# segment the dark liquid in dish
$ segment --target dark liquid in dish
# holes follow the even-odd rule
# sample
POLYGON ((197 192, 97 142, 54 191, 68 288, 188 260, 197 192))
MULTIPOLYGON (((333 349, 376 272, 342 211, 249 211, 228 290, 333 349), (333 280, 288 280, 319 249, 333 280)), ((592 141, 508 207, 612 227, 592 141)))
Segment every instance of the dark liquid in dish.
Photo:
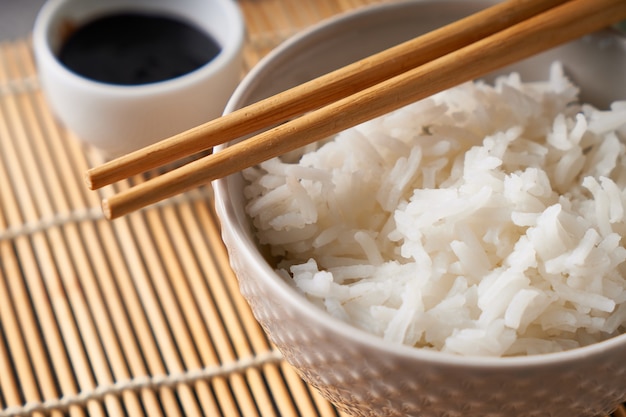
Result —
POLYGON ((219 54, 221 47, 210 35, 186 22, 165 16, 127 12, 97 18, 76 29, 67 39, 60 50, 59 59, 69 69, 85 77, 101 82, 124 85, 138 85, 163 81, 184 75, 206 64, 219 54))

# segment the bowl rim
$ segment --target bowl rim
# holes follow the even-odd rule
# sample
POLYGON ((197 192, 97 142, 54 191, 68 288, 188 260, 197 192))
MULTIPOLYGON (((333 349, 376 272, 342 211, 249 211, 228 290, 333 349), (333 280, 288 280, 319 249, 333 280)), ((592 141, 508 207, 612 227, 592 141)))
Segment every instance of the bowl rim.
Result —
MULTIPOLYGON (((32 32, 32 43, 38 66, 46 66, 47 70, 79 88, 83 88, 98 94, 123 97, 142 97, 163 94, 183 89, 190 88, 206 79, 213 77, 226 68, 241 55, 245 38, 245 22, 241 11, 234 1, 224 0, 212 0, 228 19, 230 24, 228 38, 229 42, 222 44, 221 52, 213 59, 196 69, 181 76, 156 82, 136 85, 121 85, 102 82, 90 79, 74 72, 63 65, 52 50, 48 35, 50 30, 50 26, 66 3, 79 0, 48 0, 43 5, 36 16, 32 32)), ((125 3, 115 2, 110 5, 96 0, 88 0, 101 9, 105 9, 113 13, 117 10, 141 10, 143 6, 139 2, 136 6, 131 0, 125 3)))
MULTIPOLYGON (((470 355, 461 355, 388 342, 382 338, 344 322, 312 304, 304 295, 278 275, 265 259, 253 241, 247 238, 243 225, 239 223, 233 207, 228 202, 229 181, 230 176, 212 181, 216 211, 221 222, 225 242, 232 242, 237 248, 237 256, 246 263, 246 267, 255 271, 256 279, 261 279, 269 286, 268 291, 278 294, 281 300, 311 321, 312 326, 318 326, 372 349, 399 357, 438 365, 496 370, 567 365, 585 358, 600 357, 610 351, 617 350, 626 355, 626 333, 590 345, 563 351, 531 355, 502 357, 470 355)), ((268 53, 248 72, 232 95, 225 109, 224 114, 232 112, 245 103, 249 93, 259 82, 259 78, 272 70, 273 65, 282 60, 302 44, 308 43, 330 31, 335 30, 349 21, 363 19, 384 9, 411 7, 420 7, 420 4, 449 2, 459 4, 458 0, 403 0, 398 2, 370 5, 328 18, 292 36, 268 53)), ((472 3, 486 5, 493 4, 495 0, 471 0, 464 5, 472 3)), ((217 153, 229 145, 225 144, 215 147, 217 153)))

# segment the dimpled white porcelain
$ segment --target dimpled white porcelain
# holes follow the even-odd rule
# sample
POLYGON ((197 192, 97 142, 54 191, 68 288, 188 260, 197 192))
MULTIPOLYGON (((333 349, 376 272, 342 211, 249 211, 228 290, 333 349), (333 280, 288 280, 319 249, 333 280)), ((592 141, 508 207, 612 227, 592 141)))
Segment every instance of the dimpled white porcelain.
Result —
MULTIPOLYGON (((340 408, 356 416, 483 417, 538 417, 557 416, 578 417, 606 415, 626 399, 626 334, 591 346, 560 353, 512 358, 463 357, 390 344, 335 319, 310 304, 293 286, 275 273, 254 240, 250 221, 244 211, 243 178, 238 174, 214 182, 216 207, 222 226, 222 234, 243 294, 261 325, 299 375, 340 408)), ((226 107, 228 112, 386 47, 485 7, 488 1, 429 0, 397 3, 367 8, 326 22, 284 43, 261 62, 242 82, 226 107)), ((525 80, 547 79, 548 65, 555 59, 562 61, 568 74, 583 87, 584 99, 602 106, 613 100, 626 98, 626 40, 606 32, 585 38, 500 71, 507 73, 514 69, 520 72, 525 80)))
POLYGON ((242 64, 242 50, 245 30, 243 17, 234 0, 48 0, 39 12, 33 30, 33 45, 40 81, 49 104, 62 123, 82 141, 99 149, 109 156, 117 156, 143 147, 203 123, 222 114, 225 105, 240 80, 242 64), (62 44, 68 25, 76 26, 99 15, 120 10, 128 10, 164 13, 186 19, 212 35, 222 47, 221 53, 207 64, 183 76, 161 82, 132 86, 115 85, 90 80, 69 70, 59 62, 56 56, 62 44))

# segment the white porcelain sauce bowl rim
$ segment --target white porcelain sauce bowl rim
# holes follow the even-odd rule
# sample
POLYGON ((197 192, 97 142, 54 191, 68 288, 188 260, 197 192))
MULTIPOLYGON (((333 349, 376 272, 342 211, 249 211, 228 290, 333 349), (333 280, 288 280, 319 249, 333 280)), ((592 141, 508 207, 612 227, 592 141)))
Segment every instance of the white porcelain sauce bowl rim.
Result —
MULTIPOLYGON (((240 10, 233 1, 225 0, 215 0, 232 24, 228 29, 230 33, 223 35, 227 42, 219 42, 222 48, 219 54, 210 61, 198 68, 181 76, 157 82, 135 85, 120 85, 93 80, 75 73, 62 64, 51 48, 49 41, 49 26, 59 6, 69 0, 48 0, 41 8, 36 18, 32 34, 33 44, 39 57, 42 61, 42 65, 47 65, 49 70, 64 78, 69 83, 77 88, 89 89, 95 93, 115 97, 141 98, 185 89, 212 77, 227 66, 238 55, 245 40, 245 23, 240 10)), ((111 8, 111 12, 115 11, 117 6, 111 8)), ((137 11, 142 9, 139 7, 133 6, 137 11)), ((124 8, 125 12, 134 9, 124 8)))

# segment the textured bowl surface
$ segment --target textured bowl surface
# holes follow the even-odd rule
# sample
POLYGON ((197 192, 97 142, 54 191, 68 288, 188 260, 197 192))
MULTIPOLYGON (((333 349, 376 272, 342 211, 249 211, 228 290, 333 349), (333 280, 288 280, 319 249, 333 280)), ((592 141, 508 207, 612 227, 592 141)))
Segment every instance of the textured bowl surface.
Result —
MULTIPOLYGON (((465 358, 403 346, 394 346, 332 318, 309 303, 294 287, 274 273, 254 241, 249 220, 244 212, 243 180, 239 174, 214 182, 217 210, 222 222, 222 233, 243 293, 266 332, 304 379, 341 408, 355 415, 394 416, 398 415, 483 417, 488 416, 587 416, 604 415, 626 400, 626 334, 599 344, 562 353, 514 358, 465 358)), ((440 0, 397 3, 365 9, 324 23, 288 41, 263 60, 246 78, 231 99, 226 111, 231 111, 404 40, 476 11, 489 3, 482 1, 453 1, 440 0)), ((563 62, 567 73, 583 90, 583 99, 602 106, 613 100, 626 98, 626 41, 602 32, 514 65, 525 80, 547 79, 549 64, 556 59, 563 62)), ((513 69, 509 66, 498 73, 508 73, 513 69)))

